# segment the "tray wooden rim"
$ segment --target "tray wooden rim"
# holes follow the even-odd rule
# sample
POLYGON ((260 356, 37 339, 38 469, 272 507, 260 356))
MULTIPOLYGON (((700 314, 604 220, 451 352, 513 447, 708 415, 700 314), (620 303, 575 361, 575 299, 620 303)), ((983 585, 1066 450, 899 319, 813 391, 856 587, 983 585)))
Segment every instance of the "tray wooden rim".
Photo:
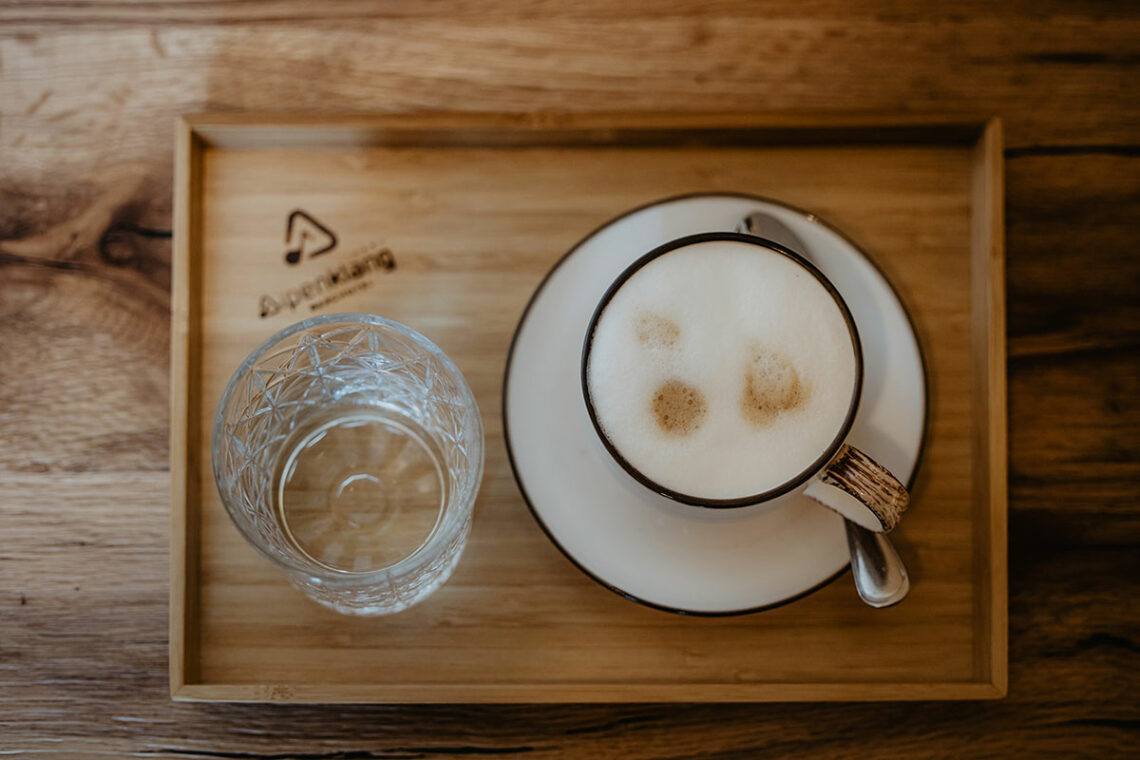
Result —
POLYGON ((171 473, 170 692, 173 699, 195 701, 364 703, 523 702, 715 702, 988 699, 1004 697, 1008 688, 1006 375, 1005 370, 1004 181, 1002 125, 998 117, 928 114, 593 113, 543 113, 525 114, 436 112, 405 114, 214 113, 184 115, 176 123, 174 226, 171 344, 171 473), (971 310, 987 319, 972 319, 973 342, 985 348, 973 363, 973 385, 987 398, 976 413, 974 449, 986 468, 975 496, 986 520, 974 519, 974 535, 981 543, 976 571, 985 580, 975 608, 987 630, 975 679, 959 681, 806 683, 688 684, 670 690, 638 684, 258 684, 202 683, 195 676, 198 649, 191 610, 197 606, 198 537, 189 527, 197 517, 199 473, 197 421, 201 407, 198 388, 188 381, 199 360, 198 263, 202 155, 208 146, 254 149, 263 144, 281 147, 369 145, 502 147, 552 145, 677 146, 706 143, 727 137, 758 144, 945 144, 971 147, 971 310))

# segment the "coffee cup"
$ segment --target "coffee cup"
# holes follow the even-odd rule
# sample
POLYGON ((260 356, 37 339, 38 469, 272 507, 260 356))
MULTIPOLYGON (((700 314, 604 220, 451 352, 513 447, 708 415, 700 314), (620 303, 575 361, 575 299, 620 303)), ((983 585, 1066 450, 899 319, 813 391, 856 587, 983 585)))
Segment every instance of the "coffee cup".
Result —
POLYGON ((743 233, 713 232, 681 237, 649 251, 626 268, 605 291, 589 322, 581 357, 581 382, 586 408, 599 440, 617 464, 637 482, 669 499, 696 507, 720 509, 762 505, 799 491, 868 529, 881 532, 893 529, 910 501, 905 485, 869 456, 846 442, 859 407, 863 381, 863 353, 856 323, 837 288, 805 257, 771 240, 743 233))

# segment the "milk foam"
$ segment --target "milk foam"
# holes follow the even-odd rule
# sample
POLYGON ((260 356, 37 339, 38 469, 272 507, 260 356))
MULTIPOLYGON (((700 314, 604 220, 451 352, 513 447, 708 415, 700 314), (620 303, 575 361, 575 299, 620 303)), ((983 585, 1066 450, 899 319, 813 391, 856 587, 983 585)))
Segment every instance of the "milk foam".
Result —
POLYGON ((730 499, 749 497, 785 484, 809 467, 830 444, 845 421, 854 393, 856 356, 844 316, 824 286, 799 264, 780 254, 740 241, 706 241, 669 252, 646 264, 619 288, 600 316, 593 337, 587 371, 589 393, 598 423, 622 457, 649 479, 673 491, 697 498, 730 499))

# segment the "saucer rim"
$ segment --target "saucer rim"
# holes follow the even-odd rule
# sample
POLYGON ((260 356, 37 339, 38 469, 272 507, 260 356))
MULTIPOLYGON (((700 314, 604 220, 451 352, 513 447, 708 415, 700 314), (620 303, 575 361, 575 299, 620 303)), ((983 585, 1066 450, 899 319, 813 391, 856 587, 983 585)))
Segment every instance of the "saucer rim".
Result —
POLYGON ((649 608, 681 616, 714 618, 748 615, 778 608, 809 596, 829 585, 850 570, 850 563, 816 584, 784 599, 760 606, 730 610, 693 610, 664 605, 638 597, 604 580, 582 565, 557 539, 538 513, 521 479, 511 443, 508 408, 510 373, 519 336, 534 304, 556 271, 586 244, 604 230, 628 217, 659 205, 699 198, 718 198, 750 200, 784 208, 832 232, 849 245, 871 265, 897 301, 914 337, 923 378, 923 409, 922 432, 912 472, 906 483, 907 491, 911 491, 924 459, 929 441, 931 408, 928 361, 911 311, 881 266, 865 250, 839 229, 810 211, 769 197, 738 191, 696 191, 661 198, 636 206, 599 224, 561 255, 545 274, 534 289, 518 319, 509 345, 501 383, 500 404, 504 441, 512 476, 528 510, 547 538, 572 565, 594 582, 624 599, 649 608))

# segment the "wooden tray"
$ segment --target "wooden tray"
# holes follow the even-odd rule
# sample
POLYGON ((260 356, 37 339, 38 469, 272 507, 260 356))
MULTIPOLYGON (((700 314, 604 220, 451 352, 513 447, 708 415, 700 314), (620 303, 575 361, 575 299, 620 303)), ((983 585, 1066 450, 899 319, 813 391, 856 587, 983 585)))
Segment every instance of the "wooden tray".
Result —
POLYGON ((997 121, 919 117, 796 119, 741 115, 287 117, 232 115, 190 116, 178 125, 172 374, 171 693, 175 699, 318 702, 524 702, 964 699, 1001 697, 1007 684, 1005 356, 1001 130, 997 121), (895 536, 914 581, 911 596, 897 608, 877 611, 861 605, 847 576, 795 604, 749 616, 711 619, 676 616, 627 602, 581 575, 543 535, 516 490, 503 443, 500 390, 508 343, 528 298, 545 273, 572 244, 606 220, 646 201, 685 192, 719 190, 759 193, 812 211, 845 231, 884 269, 915 319, 930 378, 930 431, 910 514, 895 536), (469 545, 451 581, 426 602, 397 616, 375 619, 344 618, 311 603, 242 540, 220 505, 209 464, 209 435, 217 400, 230 374, 250 349, 279 328, 317 312, 370 311, 407 323, 435 340, 466 373, 486 418, 486 471, 469 545), (295 240, 306 239, 299 263, 286 263, 287 233, 295 240), (341 270, 335 286, 321 274, 341 270))

